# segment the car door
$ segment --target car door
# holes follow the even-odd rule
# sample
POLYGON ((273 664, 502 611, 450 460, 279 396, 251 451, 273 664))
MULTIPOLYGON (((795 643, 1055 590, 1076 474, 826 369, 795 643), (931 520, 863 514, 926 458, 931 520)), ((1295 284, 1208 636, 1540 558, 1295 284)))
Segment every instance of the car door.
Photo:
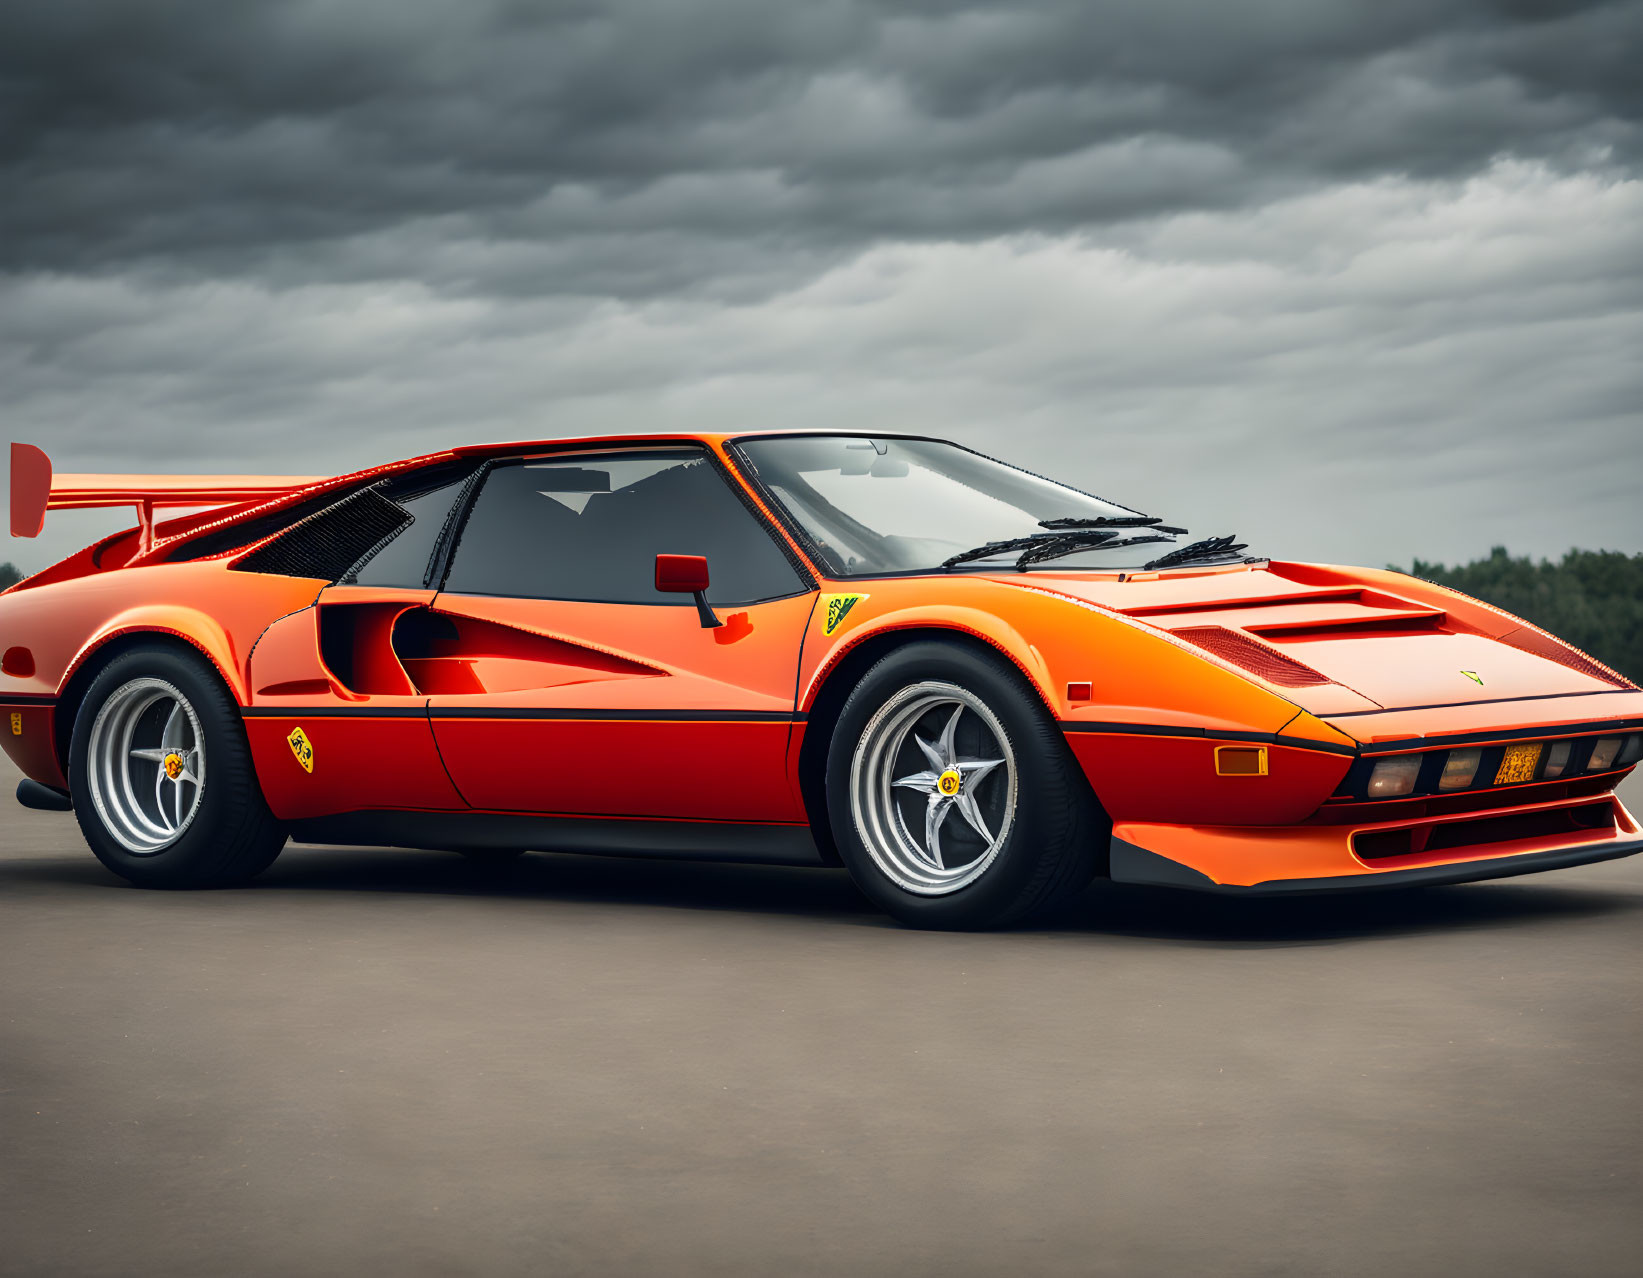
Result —
POLYGON ((771 823, 805 819, 786 764, 795 708, 799 649, 816 599, 814 587, 704 447, 650 447, 504 461, 488 470, 454 544, 442 588, 427 613, 425 634, 406 633, 400 653, 413 680, 430 694, 429 712, 440 754, 463 799, 480 810, 771 823), (657 555, 702 555, 711 578, 706 598, 722 625, 705 625, 692 598, 656 589, 657 555))
MULTIPOLYGON (((427 610, 436 594, 426 581, 435 548, 475 465, 458 463, 427 468, 386 482, 377 491, 405 521, 402 527, 373 546, 342 580, 322 589, 312 605, 275 621, 258 639, 248 660, 251 701, 244 713, 249 740, 265 795, 274 813, 289 821, 356 811, 393 810, 454 811, 466 806, 443 768, 427 716, 427 695, 411 681, 395 650, 395 635, 427 610)), ((283 534, 282 556, 296 572, 317 571, 303 565, 315 539, 329 552, 335 525, 313 520, 283 534)))

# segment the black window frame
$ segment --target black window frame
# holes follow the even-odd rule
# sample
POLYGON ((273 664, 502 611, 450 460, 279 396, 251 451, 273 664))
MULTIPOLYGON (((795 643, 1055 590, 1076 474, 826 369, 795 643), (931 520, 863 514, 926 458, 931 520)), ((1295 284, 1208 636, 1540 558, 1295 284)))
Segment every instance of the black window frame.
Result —
POLYGON ((383 551, 409 529, 408 525, 358 559, 336 584, 372 589, 429 590, 437 571, 444 571, 442 554, 454 520, 477 477, 485 468, 483 464, 460 460, 441 462, 391 476, 370 486, 396 504, 455 486, 460 486, 425 563, 420 585, 391 585, 379 583, 359 583, 357 577, 383 551))
POLYGON ((643 607, 694 607, 694 601, 684 596, 651 600, 577 600, 538 595, 506 594, 448 589, 450 571, 464 531, 491 472, 503 466, 534 463, 547 464, 580 458, 593 459, 670 451, 699 455, 743 506, 761 532, 775 544, 794 573, 799 587, 792 592, 744 601, 711 600, 718 607, 730 609, 754 606, 815 593, 820 586, 817 572, 782 534, 780 529, 754 499, 739 475, 710 447, 698 441, 674 439, 635 439, 611 446, 590 446, 585 443, 563 450, 525 452, 486 459, 470 477, 467 486, 453 507, 451 520, 435 554, 436 568, 430 576, 429 588, 437 592, 476 598, 518 598, 548 602, 643 607))

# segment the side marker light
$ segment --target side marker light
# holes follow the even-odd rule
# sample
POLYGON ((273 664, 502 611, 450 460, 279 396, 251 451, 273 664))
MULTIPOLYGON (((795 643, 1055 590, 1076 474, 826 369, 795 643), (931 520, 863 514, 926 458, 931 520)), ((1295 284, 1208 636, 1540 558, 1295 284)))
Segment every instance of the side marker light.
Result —
POLYGON ((1268 752, 1266 747, 1250 747, 1220 746, 1215 749, 1216 774, 1224 776, 1264 776, 1268 774, 1268 752))

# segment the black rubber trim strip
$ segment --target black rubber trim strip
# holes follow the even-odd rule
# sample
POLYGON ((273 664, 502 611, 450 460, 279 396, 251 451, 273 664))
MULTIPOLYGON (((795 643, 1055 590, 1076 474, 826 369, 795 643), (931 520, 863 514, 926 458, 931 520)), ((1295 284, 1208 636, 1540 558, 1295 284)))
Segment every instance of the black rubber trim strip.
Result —
POLYGON ((1057 725, 1065 732, 1085 732, 1114 734, 1205 738, 1219 740, 1244 741, 1278 745, 1352 757, 1359 753, 1357 747, 1346 743, 1338 744, 1271 733, 1236 731, 1173 725, 1141 725, 1137 724, 1062 720, 1057 725))
POLYGON ((265 706, 241 707, 242 718, 279 718, 292 717, 315 718, 428 718, 425 706, 395 707, 283 706, 265 706))
POLYGON ((8 707, 31 708, 56 706, 59 698, 54 694, 12 693, 0 694, 0 708, 8 707))
POLYGON ((1320 717, 1330 719, 1363 717, 1392 712, 1406 712, 1460 708, 1481 705, 1508 705, 1520 702, 1569 699, 1577 697, 1626 695, 1638 692, 1637 688, 1609 688, 1584 692, 1539 694, 1491 700, 1473 700, 1404 707, 1383 707, 1379 709, 1342 712, 1320 717))
POLYGON ((1523 739, 1554 740, 1643 728, 1643 718, 1572 724, 1550 725, 1520 729, 1500 730, 1365 743, 1359 752, 1366 756, 1372 756, 1474 743, 1523 739))
POLYGON ((1118 882, 1182 888, 1233 897, 1270 897, 1442 885, 1509 877, 1618 859, 1643 852, 1643 839, 1616 841, 1470 861, 1334 877, 1266 881, 1252 885, 1219 884, 1194 869, 1120 839, 1112 839, 1111 877, 1118 882))
POLYGON ((430 718, 484 720, 513 720, 739 722, 805 723, 809 715, 803 713, 720 710, 688 711, 684 710, 584 709, 553 709, 518 707, 422 707, 257 706, 241 708, 242 716, 248 718, 331 718, 348 717, 371 718, 430 718))
POLYGON ((449 719, 511 720, 516 719, 590 721, 610 720, 633 721, 721 722, 765 722, 784 723, 803 722, 807 716, 788 712, 774 712, 719 710, 686 711, 682 710, 618 709, 547 709, 516 707, 478 707, 441 706, 429 708, 430 718, 449 719))

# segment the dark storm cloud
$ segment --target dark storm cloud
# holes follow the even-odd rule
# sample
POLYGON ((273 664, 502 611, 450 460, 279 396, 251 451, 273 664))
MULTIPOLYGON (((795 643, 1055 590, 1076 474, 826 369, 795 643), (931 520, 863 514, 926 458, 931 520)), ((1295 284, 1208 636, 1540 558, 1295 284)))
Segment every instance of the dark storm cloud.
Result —
POLYGON ((0 7, 1 267, 15 271, 147 271, 256 276, 274 281, 417 276, 441 287, 510 293, 567 292, 639 297, 704 287, 757 295, 877 241, 979 239, 1020 230, 1061 231, 1181 210, 1234 207, 1325 184, 1396 171, 1431 177, 1474 172, 1502 152, 1561 163, 1631 163, 1638 155, 1643 20, 1636 4, 1383 0, 1370 4, 1318 0, 956 3, 732 0, 549 4, 170 0, 0 7))
MULTIPOLYGON (((1210 531, 1240 530, 1264 550, 1342 560, 1465 559, 1500 541, 1541 554, 1579 545, 1643 548, 1635 489, 1643 459, 1643 4, 1461 0, 1014 0, 1010 3, 686 0, 527 4, 480 0, 57 0, 0 5, 0 369, 10 437, 44 444, 63 470, 337 472, 462 441, 681 428, 849 427, 945 434, 1210 531)), ((0 554, 35 568, 126 519, 124 512, 69 512, 0 554)))

